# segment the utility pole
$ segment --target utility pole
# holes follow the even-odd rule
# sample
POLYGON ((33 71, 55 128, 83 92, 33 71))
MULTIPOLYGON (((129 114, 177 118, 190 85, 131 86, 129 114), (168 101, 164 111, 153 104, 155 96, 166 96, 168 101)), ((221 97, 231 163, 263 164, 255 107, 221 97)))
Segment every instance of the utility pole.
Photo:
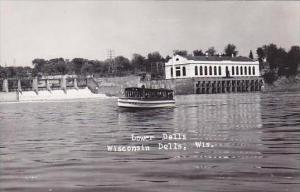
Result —
POLYGON ((114 50, 110 49, 108 49, 107 53, 107 57, 109 61, 109 73, 115 74, 113 73, 115 73, 115 69, 114 56, 115 55, 114 50))

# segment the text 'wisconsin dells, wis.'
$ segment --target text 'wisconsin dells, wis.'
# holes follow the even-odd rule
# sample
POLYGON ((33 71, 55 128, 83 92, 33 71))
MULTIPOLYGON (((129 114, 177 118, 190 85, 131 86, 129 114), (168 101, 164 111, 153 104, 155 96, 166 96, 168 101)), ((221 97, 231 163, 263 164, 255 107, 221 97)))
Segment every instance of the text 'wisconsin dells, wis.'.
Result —
POLYGON ((170 134, 166 133, 164 133, 159 136, 153 135, 139 135, 131 134, 130 139, 131 143, 130 143, 126 145, 107 145, 107 151, 110 152, 128 152, 149 151, 153 150, 166 151, 181 151, 179 150, 186 151, 188 148, 188 146, 199 148, 207 148, 214 147, 214 145, 208 142, 201 141, 197 141, 193 143, 188 143, 190 144, 189 146, 186 142, 187 138, 186 134, 180 133, 174 133, 170 134))

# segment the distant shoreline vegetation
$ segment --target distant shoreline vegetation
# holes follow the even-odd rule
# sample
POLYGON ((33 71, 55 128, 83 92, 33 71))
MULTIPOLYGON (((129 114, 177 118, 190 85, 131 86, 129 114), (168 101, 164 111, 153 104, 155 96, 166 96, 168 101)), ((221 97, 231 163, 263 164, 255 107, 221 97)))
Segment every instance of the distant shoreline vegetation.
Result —
MULTIPOLYGON (((98 60, 90 60, 82 58, 75 58, 71 60, 62 58, 56 58, 48 60, 37 58, 33 59, 32 63, 33 67, 18 67, 12 66, 6 67, 0 66, 0 78, 19 78, 32 77, 46 75, 57 75, 74 74, 82 76, 92 75, 96 77, 124 76, 131 75, 151 74, 151 78, 164 79, 164 63, 168 61, 171 57, 171 56, 162 57, 159 52, 151 52, 146 57, 135 53, 130 60, 124 56, 120 56, 102 61, 98 60)), ((299 73, 300 53, 300 46, 292 46, 288 51, 274 44, 260 46, 256 51, 257 58, 260 64, 260 71, 266 83, 271 84, 281 77, 286 77, 295 76, 299 73)), ((210 47, 206 51, 198 50, 194 50, 191 54, 184 50, 175 50, 174 55, 176 54, 184 56, 190 55, 197 56, 209 55, 232 56, 237 56, 238 52, 235 45, 229 43, 224 49, 224 53, 218 54, 214 47, 210 47)), ((251 50, 248 57, 254 59, 253 53, 251 50)))

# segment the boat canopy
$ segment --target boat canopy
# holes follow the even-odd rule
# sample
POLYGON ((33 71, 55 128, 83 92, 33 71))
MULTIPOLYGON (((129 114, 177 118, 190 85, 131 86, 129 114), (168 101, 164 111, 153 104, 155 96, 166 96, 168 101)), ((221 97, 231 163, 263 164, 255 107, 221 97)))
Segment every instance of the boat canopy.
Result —
POLYGON ((172 100, 173 98, 173 90, 167 89, 151 89, 145 88, 131 87, 129 88, 125 88, 125 97, 130 98, 140 99, 159 100, 172 100))

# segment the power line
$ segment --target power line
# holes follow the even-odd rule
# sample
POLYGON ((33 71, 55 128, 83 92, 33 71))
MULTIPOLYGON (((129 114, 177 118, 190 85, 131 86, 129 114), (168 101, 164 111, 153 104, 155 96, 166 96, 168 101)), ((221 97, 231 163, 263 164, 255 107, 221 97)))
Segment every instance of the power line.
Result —
POLYGON ((113 73, 115 72, 115 68, 114 57, 115 53, 114 50, 110 49, 108 49, 107 53, 107 57, 109 61, 109 73, 113 73))

